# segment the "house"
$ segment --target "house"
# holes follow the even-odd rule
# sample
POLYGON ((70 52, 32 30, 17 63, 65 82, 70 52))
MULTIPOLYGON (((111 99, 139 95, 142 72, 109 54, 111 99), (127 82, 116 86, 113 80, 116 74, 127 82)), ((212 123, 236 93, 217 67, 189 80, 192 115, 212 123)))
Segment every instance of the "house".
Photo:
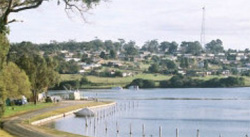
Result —
POLYGON ((72 58, 66 57, 65 60, 67 62, 73 60, 73 61, 78 62, 82 59, 78 58, 72 58))
POLYGON ((60 52, 64 54, 67 54, 69 52, 66 50, 61 50, 60 52))
POLYGON ((101 67, 101 64, 89 64, 91 65, 86 64, 88 65, 83 65, 82 68, 84 70, 89 70, 95 68, 101 67))
POLYGON ((82 69, 80 70, 79 71, 80 75, 81 74, 85 73, 85 71, 86 70, 82 69))
POLYGON ((131 73, 133 72, 123 72, 122 75, 122 77, 126 77, 134 75, 131 73))
POLYGON ((178 74, 186 75, 186 71, 184 70, 178 70, 178 74))
POLYGON ((222 75, 226 75, 227 76, 231 74, 230 71, 231 70, 223 70, 222 73, 222 75))

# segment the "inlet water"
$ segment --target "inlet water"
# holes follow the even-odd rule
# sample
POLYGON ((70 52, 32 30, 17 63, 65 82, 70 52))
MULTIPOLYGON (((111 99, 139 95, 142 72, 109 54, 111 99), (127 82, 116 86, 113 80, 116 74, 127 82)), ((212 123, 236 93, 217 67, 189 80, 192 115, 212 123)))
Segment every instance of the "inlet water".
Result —
MULTIPOLYGON (((97 120, 94 128, 94 119, 90 120, 93 122, 87 128, 85 125, 85 119, 77 117, 73 115, 52 122, 45 126, 48 126, 60 130, 77 134, 100 137, 132 137, 142 137, 142 125, 145 124, 145 133, 146 137, 159 137, 159 127, 162 126, 162 137, 169 136, 175 137, 177 127, 179 131, 179 137, 195 137, 197 129, 200 129, 200 137, 210 137, 215 136, 219 137, 220 133, 224 137, 243 137, 247 134, 250 134, 250 88, 225 88, 203 89, 198 88, 194 89, 190 88, 188 89, 156 89, 140 90, 136 91, 132 90, 121 90, 117 91, 113 90, 82 90, 81 95, 101 98, 107 100, 115 100, 118 104, 118 111, 113 115, 97 120), (117 136, 117 122, 119 127, 119 133, 117 136), (131 124, 132 134, 130 134, 130 126, 131 124), (105 129, 107 126, 107 133, 105 129)), ((66 91, 50 91, 49 94, 62 94, 66 91)))

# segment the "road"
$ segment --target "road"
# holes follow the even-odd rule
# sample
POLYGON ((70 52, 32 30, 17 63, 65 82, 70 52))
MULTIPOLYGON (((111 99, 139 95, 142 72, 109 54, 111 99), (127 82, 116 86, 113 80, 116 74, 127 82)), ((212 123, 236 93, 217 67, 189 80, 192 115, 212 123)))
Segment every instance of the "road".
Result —
POLYGON ((22 122, 31 118, 39 114, 45 113, 57 109, 74 105, 79 104, 85 103, 88 101, 62 101, 64 102, 60 102, 58 105, 46 108, 45 108, 31 112, 17 116, 10 118, 4 121, 3 129, 8 132, 18 137, 61 137, 61 134, 60 136, 54 135, 50 133, 47 133, 43 130, 38 127, 40 126, 33 126, 26 124, 22 124, 22 122))

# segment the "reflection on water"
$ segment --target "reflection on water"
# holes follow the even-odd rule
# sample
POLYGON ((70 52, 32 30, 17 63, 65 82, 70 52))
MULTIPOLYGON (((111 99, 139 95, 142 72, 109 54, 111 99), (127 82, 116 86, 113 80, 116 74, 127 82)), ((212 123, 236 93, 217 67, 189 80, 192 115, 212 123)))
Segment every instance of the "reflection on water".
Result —
MULTIPOLYGON (((160 125, 162 128, 162 136, 175 136, 178 130, 179 137, 193 137, 197 135, 197 128, 200 132, 200 136, 205 137, 219 136, 220 135, 227 137, 245 136, 245 135, 250 133, 250 88, 223 88, 221 89, 157 89, 133 91, 125 90, 121 91, 107 90, 86 90, 82 92, 82 95, 93 97, 97 96, 100 98, 111 100, 116 100, 118 104, 115 108, 115 113, 109 114, 104 112, 104 110, 99 112, 99 116, 94 118, 88 118, 88 126, 87 128, 85 118, 80 118, 73 115, 55 121, 49 124, 48 126, 68 132, 85 135, 100 137, 114 137, 118 136, 123 137, 143 137, 143 128, 145 131, 145 137, 159 137, 160 125)), ((63 91, 51 92, 49 94, 61 94, 65 92, 63 91)))

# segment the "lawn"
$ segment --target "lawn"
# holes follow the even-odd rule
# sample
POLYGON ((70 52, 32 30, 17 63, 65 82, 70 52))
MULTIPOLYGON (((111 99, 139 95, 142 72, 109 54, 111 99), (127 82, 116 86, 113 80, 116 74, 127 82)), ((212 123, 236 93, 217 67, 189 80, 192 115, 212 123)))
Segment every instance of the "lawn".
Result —
POLYGON ((82 76, 81 74, 61 74, 61 79, 62 81, 73 80, 80 80, 82 76))
POLYGON ((128 77, 114 77, 116 78, 108 77, 103 77, 91 76, 87 76, 88 80, 89 80, 94 83, 102 83, 111 84, 124 83, 122 84, 126 83, 127 84, 131 82, 135 79, 139 78, 153 80, 155 81, 166 80, 170 78, 170 76, 168 76, 160 74, 148 74, 142 73, 134 76, 128 77))
POLYGON ((84 108, 89 107, 102 105, 112 103, 110 102, 89 102, 91 103, 87 103, 76 105, 63 108, 56 109, 50 112, 47 112, 36 116, 31 118, 29 122, 31 122, 43 119, 48 117, 57 115, 61 114, 75 110, 82 108, 84 108))
MULTIPOLYGON (((169 76, 161 74, 153 74, 141 73, 134 76, 128 77, 105 77, 91 76, 87 76, 87 79, 93 83, 95 84, 89 85, 83 85, 85 86, 81 88, 107 88, 119 86, 124 86, 128 84, 134 80, 135 79, 139 78, 151 80, 157 81, 166 80, 172 77, 170 76, 169 76)), ((80 80, 82 76, 79 74, 61 74, 61 79, 65 81, 66 80, 80 80)))
POLYGON ((3 130, 0 130, 0 137, 15 137, 11 135, 7 132, 3 130))
POLYGON ((51 106, 52 106, 56 105, 52 103, 39 103, 36 105, 32 104, 34 103, 29 103, 31 104, 28 104, 20 106, 7 106, 5 110, 4 117, 5 118, 21 114, 31 111, 37 110, 40 109, 51 106))

